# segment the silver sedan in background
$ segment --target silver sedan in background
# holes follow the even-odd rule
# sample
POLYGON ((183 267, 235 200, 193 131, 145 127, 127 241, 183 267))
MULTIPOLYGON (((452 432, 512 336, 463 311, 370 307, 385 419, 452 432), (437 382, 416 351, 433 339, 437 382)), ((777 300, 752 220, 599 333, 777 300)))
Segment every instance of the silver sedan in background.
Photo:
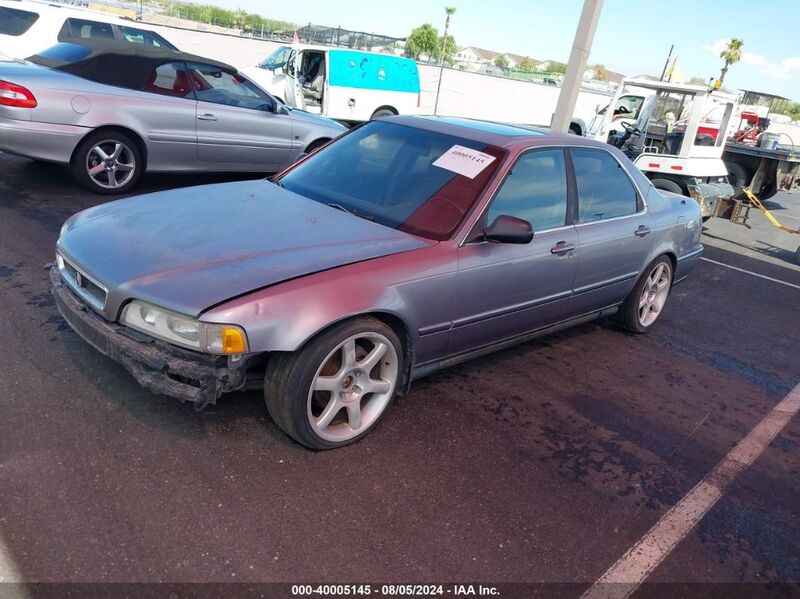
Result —
POLYGON ((8 60, 0 63, 0 150, 42 161, 67 164, 78 181, 96 193, 111 194, 129 192, 144 172, 189 172, 198 171, 271 173, 282 170, 305 152, 312 151, 341 134, 346 128, 333 120, 289 108, 226 64, 164 48, 87 40, 59 44, 25 61, 8 60))

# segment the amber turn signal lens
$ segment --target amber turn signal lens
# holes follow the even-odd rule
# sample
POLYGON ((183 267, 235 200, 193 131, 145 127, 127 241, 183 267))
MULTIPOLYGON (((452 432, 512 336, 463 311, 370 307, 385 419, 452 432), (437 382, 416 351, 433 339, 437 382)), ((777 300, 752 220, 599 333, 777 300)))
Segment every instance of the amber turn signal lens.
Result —
POLYGON ((245 353, 246 345, 243 334, 239 329, 227 327, 222 330, 222 349, 224 354, 234 354, 245 353))

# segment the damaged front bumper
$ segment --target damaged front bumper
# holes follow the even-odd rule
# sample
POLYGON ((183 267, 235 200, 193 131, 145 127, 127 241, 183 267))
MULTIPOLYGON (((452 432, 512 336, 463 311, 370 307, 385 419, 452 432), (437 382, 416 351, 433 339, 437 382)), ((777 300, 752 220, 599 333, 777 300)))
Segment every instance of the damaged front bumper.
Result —
POLYGON ((701 216, 704 218, 716 216, 719 208, 719 204, 733 197, 734 193, 733 187, 728 183, 698 183, 693 185, 688 185, 688 189, 690 196, 699 204, 701 211, 701 216))
POLYGON ((196 352, 165 343, 126 327, 106 321, 97 315, 72 293, 64 283, 56 266, 51 266, 50 271, 51 290, 60 313, 71 327, 86 341, 102 353, 124 366, 142 386, 155 393, 161 394, 200 405, 213 404, 222 394, 242 387, 244 383, 244 360, 240 360, 240 367, 232 366, 229 358, 196 352))

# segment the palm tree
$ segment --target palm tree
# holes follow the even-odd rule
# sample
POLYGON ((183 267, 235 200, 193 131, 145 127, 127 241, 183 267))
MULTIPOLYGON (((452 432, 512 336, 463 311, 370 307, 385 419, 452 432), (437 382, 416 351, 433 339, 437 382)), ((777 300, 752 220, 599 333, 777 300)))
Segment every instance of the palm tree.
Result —
POLYGON ((724 60, 724 65, 721 71, 719 81, 721 86, 727 73, 729 66, 734 64, 740 61, 742 56, 742 47, 744 43, 742 40, 734 38, 729 41, 720 53, 720 57, 724 60))
POLYGON ((446 17, 446 22, 444 30, 444 34, 442 40, 442 46, 441 48, 439 64, 442 65, 444 60, 445 50, 448 37, 450 18, 456 11, 456 7, 445 7, 446 17))

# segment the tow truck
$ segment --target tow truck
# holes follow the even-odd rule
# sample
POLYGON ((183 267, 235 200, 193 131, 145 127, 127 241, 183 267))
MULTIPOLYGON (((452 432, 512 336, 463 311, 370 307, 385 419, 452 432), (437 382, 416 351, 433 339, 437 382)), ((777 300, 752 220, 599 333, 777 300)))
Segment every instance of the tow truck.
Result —
POLYGON ((693 198, 700 205, 702 217, 706 220, 717 214, 718 204, 725 204, 734 196, 734 189, 728 179, 728 170, 722 158, 725 147, 725 138, 733 115, 736 97, 701 86, 640 79, 624 79, 609 107, 599 112, 589 129, 589 135, 619 147, 650 180, 656 188, 693 198))
MULTIPOLYGON (((762 92, 743 90, 742 99, 735 104, 732 118, 725 128, 725 141, 721 157, 728 179, 734 190, 734 197, 744 198, 743 188, 747 187, 764 201, 780 190, 791 191, 800 188, 800 140, 775 125, 770 128, 773 114, 784 110, 789 99, 762 92)), ((598 106, 596 117, 589 126, 587 136, 617 144, 630 126, 636 124, 649 98, 661 92, 666 93, 675 89, 705 89, 698 86, 672 84, 660 81, 625 79, 611 104, 603 109, 598 106)), ((721 111, 724 115, 724 104, 734 97, 727 94, 709 91, 708 95, 716 106, 703 115, 698 131, 698 135, 710 135, 716 143, 720 129, 721 111)), ((673 177, 672 181, 681 187, 681 192, 688 196, 688 189, 673 177)), ((667 190, 676 191, 669 184, 667 190)))

